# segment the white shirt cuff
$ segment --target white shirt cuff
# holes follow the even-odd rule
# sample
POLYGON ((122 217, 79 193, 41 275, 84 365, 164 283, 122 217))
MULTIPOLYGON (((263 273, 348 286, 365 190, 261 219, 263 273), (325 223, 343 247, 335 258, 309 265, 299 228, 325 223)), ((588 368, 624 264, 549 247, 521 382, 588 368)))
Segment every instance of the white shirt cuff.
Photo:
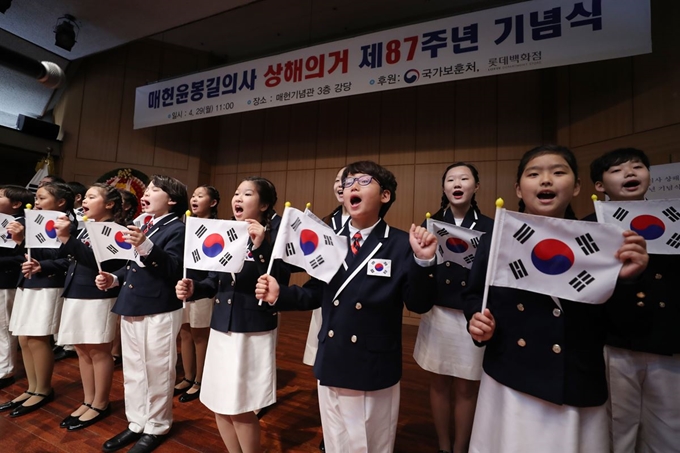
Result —
POLYGON ((136 248, 140 256, 144 256, 142 257, 148 256, 151 252, 153 248, 153 242, 148 238, 146 238, 144 242, 138 246, 136 248))
POLYGON ((431 259, 427 260, 419 259, 414 253, 414 258, 417 264, 422 267, 430 267, 436 264, 436 256, 433 256, 431 259))

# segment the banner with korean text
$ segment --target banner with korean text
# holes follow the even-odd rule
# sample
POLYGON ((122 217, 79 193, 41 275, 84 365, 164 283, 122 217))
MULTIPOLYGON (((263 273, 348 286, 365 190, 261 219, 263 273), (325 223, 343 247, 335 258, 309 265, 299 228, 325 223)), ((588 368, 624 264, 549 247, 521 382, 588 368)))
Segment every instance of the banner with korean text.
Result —
POLYGON ((534 0, 378 32, 214 69, 136 88, 134 129, 228 114, 400 88, 624 57, 651 52, 650 0, 534 0))

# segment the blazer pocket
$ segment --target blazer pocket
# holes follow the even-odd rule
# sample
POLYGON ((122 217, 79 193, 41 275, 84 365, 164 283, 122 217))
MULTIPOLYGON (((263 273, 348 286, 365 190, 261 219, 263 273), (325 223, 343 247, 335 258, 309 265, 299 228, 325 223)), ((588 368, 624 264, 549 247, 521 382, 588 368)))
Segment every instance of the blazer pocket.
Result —
POLYGON ((376 335, 372 336, 366 336, 366 349, 372 352, 385 352, 394 351, 398 350, 399 346, 399 339, 396 337, 388 335, 376 335))

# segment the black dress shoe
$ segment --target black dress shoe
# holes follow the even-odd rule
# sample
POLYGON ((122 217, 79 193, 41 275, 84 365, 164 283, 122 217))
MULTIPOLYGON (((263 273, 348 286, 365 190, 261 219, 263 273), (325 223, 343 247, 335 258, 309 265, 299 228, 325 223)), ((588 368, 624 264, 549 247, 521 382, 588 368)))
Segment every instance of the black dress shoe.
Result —
POLYGON ((113 358, 114 366, 115 367, 121 366, 122 364, 122 357, 118 355, 113 355, 112 358, 113 358))
POLYGON ((14 409, 9 415, 9 417, 19 417, 33 412, 51 402, 54 400, 54 390, 52 389, 49 394, 32 393, 33 396, 41 396, 42 398, 39 402, 29 406, 24 406, 23 403, 14 409))
POLYGON ((186 382, 190 384, 189 386, 180 388, 174 388, 174 393, 173 391, 174 396, 180 395, 184 393, 192 387, 195 383, 194 381, 183 378, 177 385, 181 384, 182 382, 186 382))
POLYGON ((71 350, 62 348, 61 349, 54 352, 54 360, 57 361, 64 360, 62 359, 77 357, 77 354, 75 350, 71 350))
MULTIPOLYGON (((192 401, 198 399, 200 395, 200 388, 199 389, 194 393, 188 393, 188 390, 183 393, 179 398, 179 402, 184 403, 192 401)), ((200 386, 200 382, 196 381, 195 380, 193 385, 197 385, 200 387, 200 386)))
MULTIPOLYGON (((4 403, 0 405, 0 411, 12 410, 16 408, 22 404, 25 400, 26 399, 19 401, 9 401, 4 403)), ((32 393, 30 392, 23 392, 27 394, 32 395, 32 393)))
POLYGON ((136 441, 142 437, 142 433, 137 433, 129 429, 125 429, 125 430, 108 440, 103 444, 102 450, 106 453, 114 452, 136 441))
POLYGON ((143 434, 137 442, 127 453, 147 453, 152 451, 156 449, 165 439, 168 435, 159 435, 143 434))
MULTIPOLYGON (((80 417, 69 415, 60 422, 60 428, 66 428, 76 420, 80 417)), ((87 403, 83 402, 82 405, 86 406, 91 409, 91 405, 87 403)))
POLYGON ((319 451, 323 452, 327 451, 325 449, 325 443, 323 437, 319 445, 319 451))
POLYGON ((15 383, 15 378, 14 376, 10 376, 10 377, 1 378, 0 381, 0 389, 7 387, 15 383))
POLYGON ((69 431, 73 431, 85 428, 92 425, 105 418, 111 414, 111 404, 109 403, 105 409, 100 409, 90 406, 90 408, 99 413, 96 416, 89 420, 83 421, 78 418, 67 427, 69 431))

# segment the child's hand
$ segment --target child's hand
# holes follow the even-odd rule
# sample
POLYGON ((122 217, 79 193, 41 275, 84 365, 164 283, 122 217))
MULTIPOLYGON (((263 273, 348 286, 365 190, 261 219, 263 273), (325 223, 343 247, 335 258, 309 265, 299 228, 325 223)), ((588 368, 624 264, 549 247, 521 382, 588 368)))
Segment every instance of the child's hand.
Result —
POLYGON ((60 216, 55 223, 55 228, 57 232, 57 237, 61 243, 67 243, 70 238, 70 233, 71 223, 67 216, 60 216))
POLYGON ((253 249, 258 249, 262 243, 264 239, 266 231, 263 225, 262 225, 257 221, 253 219, 244 219, 248 224, 248 233, 250 237, 253 244, 253 249))
POLYGON ((257 282, 255 292, 256 298, 266 302, 272 304, 278 299, 280 292, 280 287, 276 279, 268 274, 263 274, 265 275, 260 276, 257 282))
POLYGON ((104 291, 110 288, 113 284, 113 275, 107 272, 100 272, 95 279, 95 283, 98 289, 104 291))
POLYGON ((21 272, 25 278, 30 278, 31 275, 38 273, 42 270, 39 262, 32 258, 29 262, 26 254, 27 261, 23 262, 21 272))
POLYGON ((474 314, 469 324, 469 331, 472 338, 478 342, 483 342, 491 339, 495 330, 495 320, 488 308, 483 313, 479 312, 474 314))
POLYGON ((25 234, 25 229, 23 225, 19 222, 13 221, 8 224, 6 228, 8 232, 12 235, 12 240, 16 242, 19 246, 23 241, 25 237, 24 232, 25 234))
POLYGON ((192 279, 184 278, 178 281, 175 288, 176 290, 176 295, 179 300, 187 300, 193 295, 194 291, 194 283, 192 279))
POLYGON ((628 230, 623 232, 624 239, 624 243, 617 252, 616 257, 624 263, 619 273, 619 279, 628 279, 636 277, 642 273, 647 267, 649 260, 649 256, 646 249, 646 243, 643 237, 632 231, 628 230))
POLYGON ((412 224, 409 233, 409 238, 410 244, 415 255, 418 259, 429 260, 435 256, 437 243, 436 238, 433 234, 429 232, 423 227, 412 224))
POLYGON ((146 239, 146 235, 142 232, 140 228, 134 225, 128 225, 129 232, 125 234, 125 242, 137 247, 143 243, 146 239))

